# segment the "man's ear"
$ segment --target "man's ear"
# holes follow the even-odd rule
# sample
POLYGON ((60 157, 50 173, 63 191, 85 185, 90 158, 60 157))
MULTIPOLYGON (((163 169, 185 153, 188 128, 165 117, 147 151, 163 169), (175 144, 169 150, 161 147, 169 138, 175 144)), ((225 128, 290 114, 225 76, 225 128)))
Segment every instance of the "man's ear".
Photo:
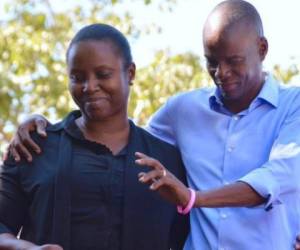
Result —
POLYGON ((261 37, 260 39, 259 37, 259 55, 262 62, 265 58, 267 54, 268 50, 268 42, 266 38, 265 37, 261 37))

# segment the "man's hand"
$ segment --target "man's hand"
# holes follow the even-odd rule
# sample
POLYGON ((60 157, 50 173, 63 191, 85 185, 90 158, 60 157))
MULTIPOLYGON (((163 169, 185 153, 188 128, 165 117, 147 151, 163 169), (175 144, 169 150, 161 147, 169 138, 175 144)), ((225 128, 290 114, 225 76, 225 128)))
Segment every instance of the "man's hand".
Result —
POLYGON ((47 136, 45 128, 49 122, 43 116, 39 115, 32 115, 26 120, 18 126, 17 131, 10 143, 3 157, 3 161, 7 159, 10 153, 16 161, 20 161, 21 157, 26 158, 30 163, 32 160, 32 156, 29 150, 32 150, 37 153, 41 153, 41 148, 31 139, 30 132, 36 131, 40 136, 45 137, 47 136))
POLYGON ((16 249, 31 250, 63 250, 63 248, 58 245, 52 244, 47 244, 39 246, 38 246, 31 242, 20 239, 17 239, 14 235, 7 233, 2 233, 4 234, 0 234, 0 250, 12 250, 16 249))
POLYGON ((138 175, 140 182, 150 185, 150 189, 155 191, 157 190, 160 195, 167 200, 173 204, 180 205, 185 207, 188 203, 190 198, 190 192, 187 187, 170 172, 157 160, 150 157, 142 153, 136 152, 135 154, 138 159, 135 161, 138 165, 150 167, 152 170, 146 173, 142 172, 138 175))
POLYGON ((45 244, 45 245, 33 247, 27 250, 63 250, 63 248, 58 245, 50 244, 45 244))
POLYGON ((296 239, 295 248, 293 249, 297 250, 300 250, 300 234, 299 234, 296 239))

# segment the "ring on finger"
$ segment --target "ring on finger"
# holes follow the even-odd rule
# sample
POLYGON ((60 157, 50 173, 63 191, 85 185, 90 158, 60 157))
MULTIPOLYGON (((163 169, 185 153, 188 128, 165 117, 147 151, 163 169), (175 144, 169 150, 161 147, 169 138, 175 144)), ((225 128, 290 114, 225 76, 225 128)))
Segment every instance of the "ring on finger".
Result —
POLYGON ((167 173, 165 169, 163 169, 163 172, 162 177, 166 177, 167 173))

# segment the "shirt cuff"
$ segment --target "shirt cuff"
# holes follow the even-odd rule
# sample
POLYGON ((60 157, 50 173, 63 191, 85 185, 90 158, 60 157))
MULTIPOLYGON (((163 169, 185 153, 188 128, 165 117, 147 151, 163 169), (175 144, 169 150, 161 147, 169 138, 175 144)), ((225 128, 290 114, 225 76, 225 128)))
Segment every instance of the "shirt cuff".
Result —
POLYGON ((251 186, 258 194, 267 199, 266 203, 263 204, 264 207, 266 211, 272 209, 273 205, 277 205, 282 203, 282 202, 279 197, 280 191, 280 186, 272 174, 268 169, 264 168, 260 168, 253 171, 238 180, 239 181, 244 182, 251 186))
POLYGON ((13 235, 15 234, 4 225, 5 224, 0 223, 0 234, 6 233, 13 234, 13 235))

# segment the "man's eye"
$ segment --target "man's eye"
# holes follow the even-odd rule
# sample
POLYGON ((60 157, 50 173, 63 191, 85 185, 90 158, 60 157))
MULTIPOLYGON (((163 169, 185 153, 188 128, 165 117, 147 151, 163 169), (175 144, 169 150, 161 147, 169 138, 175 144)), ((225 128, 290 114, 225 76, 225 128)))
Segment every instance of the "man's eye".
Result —
POLYGON ((207 67, 212 68, 217 68, 218 64, 217 61, 212 60, 208 59, 206 60, 207 66, 207 67))
POLYGON ((111 77, 111 72, 97 72, 96 75, 98 79, 107 79, 111 77))
POLYGON ((236 58, 230 58, 228 61, 229 64, 232 65, 238 65, 244 62, 243 58, 238 58, 240 57, 236 58))

